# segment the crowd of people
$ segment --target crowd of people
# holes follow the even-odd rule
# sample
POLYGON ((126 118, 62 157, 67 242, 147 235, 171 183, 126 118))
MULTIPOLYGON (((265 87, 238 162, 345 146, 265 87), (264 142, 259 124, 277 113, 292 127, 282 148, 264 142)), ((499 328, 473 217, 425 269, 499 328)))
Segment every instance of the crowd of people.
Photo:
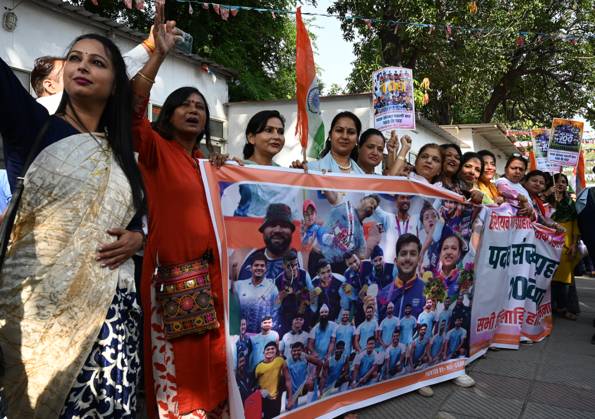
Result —
MULTIPOLYGON (((197 161, 203 156, 198 147, 203 140, 210 150, 209 107, 201 91, 185 86, 169 94, 156 121, 150 124, 145 115, 150 92, 161 64, 180 36, 173 22, 164 22, 160 6, 152 36, 124 56, 109 38, 84 34, 73 41, 65 57, 45 57, 37 61, 31 81, 39 100, 32 98, 4 62, 0 60, 0 132, 3 138, 8 179, 12 190, 25 170, 24 184, 0 278, 0 347, 3 351, 0 405, 10 419, 38 416, 75 417, 135 417, 141 381, 149 417, 218 417, 227 415, 226 337, 220 257, 197 161), (142 267, 135 255, 143 249, 142 267)), ((405 195, 383 196, 372 194, 350 199, 328 190, 316 193, 331 209, 321 218, 316 199, 307 199, 299 210, 292 206, 295 196, 279 189, 242 185, 235 216, 262 217, 263 248, 230 254, 230 328, 236 327, 234 373, 242 399, 259 397, 265 418, 338 392, 393 378, 468 354, 472 283, 462 287, 461 275, 470 269, 476 247, 473 235, 481 218, 477 206, 405 195), (426 271, 444 285, 445 295, 438 300, 428 297, 426 271), (290 248, 293 232, 300 235, 301 250, 290 248), (373 229, 364 232, 364 220, 373 220, 373 229), (292 222, 301 217, 301 232, 292 222)), ((527 170, 528 160, 514 153, 506 162, 504 176, 496 180, 496 156, 488 150, 464 153, 455 144, 425 144, 410 165, 411 137, 386 137, 376 129, 364 130, 358 117, 347 110, 334 116, 323 152, 317 161, 293 161, 292 168, 350 174, 399 176, 448 189, 474 204, 508 205, 512 211, 566 233, 566 249, 555 279, 555 310, 569 319, 577 318, 573 270, 579 256, 577 216, 565 176, 527 170)), ((259 112, 249 121, 241 164, 275 166, 274 157, 284 148, 285 119, 275 110, 259 112)), ((220 167, 230 156, 210 153, 211 163, 220 167)), ((473 379, 465 374, 455 380, 461 386, 473 386, 473 379)), ((424 386, 419 393, 431 397, 432 389, 424 386)))

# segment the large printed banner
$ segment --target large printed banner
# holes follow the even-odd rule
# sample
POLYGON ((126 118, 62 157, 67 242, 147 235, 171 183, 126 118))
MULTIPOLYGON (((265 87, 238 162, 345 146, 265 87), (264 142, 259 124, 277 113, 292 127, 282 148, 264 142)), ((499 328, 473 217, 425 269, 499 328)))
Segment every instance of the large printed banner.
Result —
POLYGON ((512 216, 501 207, 488 209, 479 253, 477 257, 477 278, 487 279, 475 282, 474 301, 472 314, 471 351, 472 356, 491 346, 501 348, 518 349, 521 340, 539 341, 550 334, 552 327, 550 282, 559 263, 562 248, 564 243, 563 234, 556 234, 553 230, 530 222, 528 218, 512 216))
POLYGON ((373 73, 372 77, 373 81, 373 98, 374 120, 374 127, 379 130, 384 131, 389 131, 395 129, 402 129, 415 130, 416 125, 415 116, 414 88, 412 70, 410 69, 398 67, 386 67, 373 73))
POLYGON ((227 282, 225 299, 228 337, 228 370, 232 417, 331 417, 429 385, 454 378, 463 373, 469 352, 475 249, 481 238, 472 230, 473 207, 462 204, 457 194, 419 182, 397 178, 306 173, 288 169, 227 165, 219 170, 202 161, 201 167, 220 247, 223 277, 227 282))

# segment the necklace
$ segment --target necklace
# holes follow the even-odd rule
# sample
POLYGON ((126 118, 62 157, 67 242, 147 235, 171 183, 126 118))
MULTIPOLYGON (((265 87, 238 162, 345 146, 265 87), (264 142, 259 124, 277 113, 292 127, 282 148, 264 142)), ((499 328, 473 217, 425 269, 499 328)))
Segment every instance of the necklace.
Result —
POLYGON ((335 157, 335 155, 331 150, 331 156, 333 159, 337 164, 340 170, 345 171, 350 171, 352 167, 352 162, 350 158, 348 161, 348 165, 346 166, 341 165, 337 160, 335 157))

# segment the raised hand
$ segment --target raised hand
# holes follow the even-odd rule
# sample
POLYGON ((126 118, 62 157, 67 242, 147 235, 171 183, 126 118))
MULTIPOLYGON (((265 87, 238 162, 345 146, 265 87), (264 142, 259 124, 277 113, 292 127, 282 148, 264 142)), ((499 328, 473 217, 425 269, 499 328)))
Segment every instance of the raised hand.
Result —
POLYGON ((156 10, 152 33, 154 40, 156 53, 163 55, 167 55, 170 50, 174 48, 177 41, 182 39, 179 29, 176 28, 176 21, 169 21, 165 22, 164 11, 164 4, 157 2, 156 6, 156 10))

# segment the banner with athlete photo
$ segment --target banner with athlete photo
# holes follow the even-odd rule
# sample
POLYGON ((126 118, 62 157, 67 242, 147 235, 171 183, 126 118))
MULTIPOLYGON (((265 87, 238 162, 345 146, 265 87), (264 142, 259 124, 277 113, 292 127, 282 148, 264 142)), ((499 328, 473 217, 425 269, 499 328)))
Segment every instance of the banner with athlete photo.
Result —
POLYGON ((394 129, 400 129, 415 130, 416 124, 415 115, 414 88, 412 70, 407 68, 395 67, 386 67, 373 73, 372 77, 373 83, 373 96, 374 128, 387 132, 394 129))
POLYGON ((460 195, 416 181, 384 177, 305 173, 299 170, 258 166, 246 167, 227 165, 218 170, 203 162, 201 167, 222 257, 222 277, 227 279, 225 290, 228 369, 232 417, 330 417, 461 375, 468 357, 475 251, 479 238, 472 230, 473 208, 462 203, 460 195))
POLYGON ((553 163, 566 167, 568 166, 575 167, 578 161, 584 125, 583 121, 580 121, 558 118, 554 118, 552 123, 550 143, 548 149, 548 160, 553 163))
POLYGON ((559 163, 555 163, 548 160, 548 152, 550 140, 550 129, 538 128, 531 130, 532 147, 534 152, 537 170, 539 170, 550 173, 558 173, 561 167, 559 163))
POLYGON ((483 262, 477 268, 477 277, 489 279, 484 281, 476 281, 475 287, 471 327, 471 355, 475 357, 482 354, 489 347, 517 349, 522 340, 540 341, 551 333, 552 323, 550 282, 559 263, 565 237, 546 227, 533 223, 526 217, 511 216, 503 205, 499 208, 488 208, 483 231, 481 245, 477 260, 483 262))

